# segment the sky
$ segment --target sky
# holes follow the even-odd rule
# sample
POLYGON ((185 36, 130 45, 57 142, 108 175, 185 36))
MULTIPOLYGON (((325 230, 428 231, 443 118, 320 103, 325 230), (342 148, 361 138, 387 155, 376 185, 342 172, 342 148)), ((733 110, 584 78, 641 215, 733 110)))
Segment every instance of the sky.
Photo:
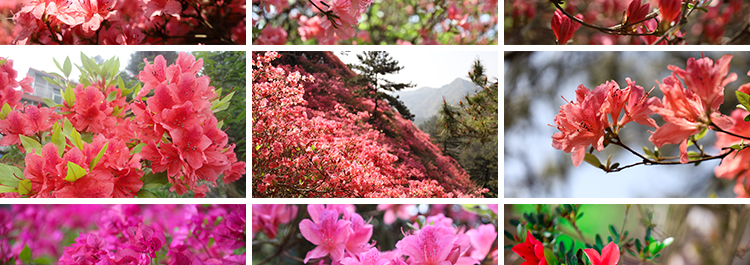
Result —
MULTIPOLYGON (((412 82, 418 85, 414 89, 425 87, 439 88, 450 83, 457 78, 463 78, 468 80, 468 73, 475 58, 479 57, 488 74, 488 79, 491 80, 499 76, 498 52, 490 51, 444 51, 437 54, 433 51, 417 51, 410 49, 408 50, 388 51, 392 58, 400 62, 398 63, 405 68, 395 75, 387 75, 386 78, 392 81, 405 83, 412 82)), ((355 64, 359 63, 356 54, 362 54, 362 52, 349 52, 347 57, 339 52, 334 53, 345 63, 350 63, 355 64)))
MULTIPOLYGON (((61 66, 67 57, 69 57, 73 65, 82 65, 81 60, 81 50, 89 57, 93 57, 100 55, 106 60, 114 56, 119 58, 120 62, 120 71, 123 71, 127 66, 130 59, 130 55, 136 50, 128 49, 103 49, 99 47, 95 48, 76 49, 41 49, 14 51, 0 51, 0 57, 7 58, 13 60, 13 68, 19 73, 18 80, 26 76, 29 68, 33 68, 38 70, 63 74, 55 65, 53 58, 57 60, 61 66)), ((78 80, 80 73, 76 67, 73 67, 71 73, 71 79, 78 80)))
MULTIPOLYGON (((19 79, 25 77, 29 68, 33 68, 39 70, 47 72, 63 73, 57 68, 52 58, 54 58, 62 65, 66 57, 69 57, 73 65, 81 65, 81 50, 69 50, 41 49, 37 49, 32 52, 18 52, 6 54, 0 51, 0 57, 4 57, 13 60, 14 68, 19 74, 19 79)), ((105 60, 115 56, 119 57, 120 61, 120 70, 124 70, 130 58, 131 51, 104 52, 93 52, 82 50, 89 58, 100 54, 105 60)), ((75 66, 71 72, 72 79, 77 80, 81 73, 75 66)))

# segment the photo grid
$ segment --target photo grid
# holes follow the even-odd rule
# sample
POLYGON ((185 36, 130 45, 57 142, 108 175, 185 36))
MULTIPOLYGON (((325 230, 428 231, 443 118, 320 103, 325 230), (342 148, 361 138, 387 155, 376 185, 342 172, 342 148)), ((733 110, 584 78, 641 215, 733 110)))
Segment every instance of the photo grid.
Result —
POLYGON ((750 241, 747 170, 744 149, 749 138, 747 102, 750 85, 748 13, 750 6, 746 1, 640 0, 534 0, 530 1, 504 1, 503 119, 503 228, 504 264, 748 264, 747 246, 750 241))

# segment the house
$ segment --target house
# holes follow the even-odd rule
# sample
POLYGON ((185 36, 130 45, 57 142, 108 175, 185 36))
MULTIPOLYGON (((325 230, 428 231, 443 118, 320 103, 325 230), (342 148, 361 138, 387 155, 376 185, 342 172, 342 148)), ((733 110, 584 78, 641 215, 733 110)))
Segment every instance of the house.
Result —
POLYGON ((59 79, 54 76, 33 68, 29 68, 28 75, 34 78, 34 81, 32 85, 34 89, 34 93, 24 93, 22 99, 22 103, 26 105, 31 104, 36 104, 40 103, 44 106, 46 106, 42 99, 45 98, 49 98, 53 100, 58 104, 62 104, 63 101, 62 92, 63 87, 52 84, 43 78, 46 77, 52 79, 59 79))

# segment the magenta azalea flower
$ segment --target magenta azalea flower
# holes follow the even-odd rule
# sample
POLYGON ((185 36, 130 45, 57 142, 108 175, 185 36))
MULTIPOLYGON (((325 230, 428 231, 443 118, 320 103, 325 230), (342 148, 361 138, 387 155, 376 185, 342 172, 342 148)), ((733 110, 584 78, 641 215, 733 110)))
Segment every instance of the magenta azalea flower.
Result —
POLYGON ((454 264, 448 258, 458 238, 451 229, 443 226, 428 225, 421 230, 412 235, 407 236, 396 244, 397 249, 399 249, 403 255, 410 256, 411 264, 430 265, 447 265, 454 264))
POLYGON ((314 220, 304 219, 299 225, 300 231, 304 238, 317 246, 316 248, 306 254, 304 261, 306 263, 311 259, 324 257, 329 254, 333 261, 337 261, 343 259, 346 244, 350 234, 349 221, 338 219, 339 215, 336 211, 328 210, 323 210, 314 220))

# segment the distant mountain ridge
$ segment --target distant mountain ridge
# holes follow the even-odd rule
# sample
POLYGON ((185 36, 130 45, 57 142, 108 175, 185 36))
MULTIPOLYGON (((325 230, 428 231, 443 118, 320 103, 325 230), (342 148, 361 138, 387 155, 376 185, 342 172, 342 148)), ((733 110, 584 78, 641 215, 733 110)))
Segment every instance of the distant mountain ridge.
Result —
POLYGON ((405 91, 399 91, 392 94, 398 96, 415 116, 414 124, 418 125, 432 116, 437 114, 440 107, 443 103, 443 97, 449 103, 457 104, 459 100, 463 99, 466 94, 475 94, 475 88, 473 83, 463 78, 457 78, 450 83, 439 88, 423 87, 415 90, 405 91))

